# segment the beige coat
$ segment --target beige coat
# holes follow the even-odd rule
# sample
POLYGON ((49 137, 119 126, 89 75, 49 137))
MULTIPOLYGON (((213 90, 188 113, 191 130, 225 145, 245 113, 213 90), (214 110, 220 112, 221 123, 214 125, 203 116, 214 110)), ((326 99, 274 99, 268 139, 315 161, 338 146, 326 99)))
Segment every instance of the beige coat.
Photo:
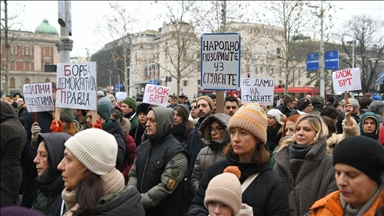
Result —
POLYGON ((350 127, 345 124, 346 120, 344 119, 342 122, 343 133, 341 134, 337 134, 333 133, 327 140, 327 152, 328 154, 332 154, 333 150, 338 143, 342 140, 347 137, 360 135, 360 132, 359 127, 355 120, 352 117, 351 122, 352 120, 352 126, 350 126, 350 127))

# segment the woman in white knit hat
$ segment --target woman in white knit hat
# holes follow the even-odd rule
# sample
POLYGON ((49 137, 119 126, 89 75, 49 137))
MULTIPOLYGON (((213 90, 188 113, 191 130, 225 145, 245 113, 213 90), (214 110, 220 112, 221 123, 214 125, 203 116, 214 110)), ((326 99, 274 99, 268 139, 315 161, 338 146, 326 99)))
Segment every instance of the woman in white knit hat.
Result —
POLYGON ((253 208, 254 215, 290 215, 288 198, 281 180, 272 169, 269 159, 269 153, 265 146, 267 135, 267 118, 265 112, 258 103, 249 103, 244 105, 230 118, 228 126, 231 141, 224 150, 226 158, 211 165, 200 180, 200 184, 195 196, 192 201, 192 206, 189 208, 188 215, 197 215, 208 214, 208 210, 204 206, 204 200, 207 195, 207 191, 208 183, 216 176, 222 173, 225 168, 229 166, 236 166, 240 169, 241 173, 239 180, 244 188, 242 195, 242 202, 253 208))
POLYGON ((124 177, 115 167, 118 147, 114 136, 103 130, 91 128, 80 132, 68 139, 65 143, 64 157, 57 167, 61 170, 65 188, 62 193, 62 197, 65 203, 67 211, 64 215, 109 215, 113 216, 126 214, 128 212, 133 215, 144 215, 144 210, 140 201, 141 197, 136 189, 127 189, 125 185, 124 177))
POLYGON ((271 154, 278 145, 281 138, 282 137, 283 125, 281 121, 283 114, 280 110, 276 109, 272 109, 267 112, 268 123, 267 132, 267 139, 266 146, 271 154))

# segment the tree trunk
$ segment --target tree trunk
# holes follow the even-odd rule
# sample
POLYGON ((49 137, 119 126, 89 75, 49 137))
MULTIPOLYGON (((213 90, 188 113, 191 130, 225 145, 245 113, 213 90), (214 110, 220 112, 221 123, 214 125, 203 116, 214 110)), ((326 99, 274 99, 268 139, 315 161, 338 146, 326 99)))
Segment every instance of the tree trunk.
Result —
POLYGON ((8 31, 9 33, 8 26, 8 17, 7 4, 7 0, 4 0, 4 22, 5 26, 4 31, 5 49, 6 53, 5 60, 5 73, 4 77, 5 81, 5 90, 4 95, 10 95, 9 82, 9 57, 10 47, 8 37, 8 31))

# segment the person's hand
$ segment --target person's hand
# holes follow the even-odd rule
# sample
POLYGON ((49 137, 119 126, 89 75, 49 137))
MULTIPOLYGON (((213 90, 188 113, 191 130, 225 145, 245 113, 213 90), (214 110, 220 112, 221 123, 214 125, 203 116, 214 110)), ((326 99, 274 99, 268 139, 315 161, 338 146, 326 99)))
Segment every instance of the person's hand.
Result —
POLYGON ((32 138, 36 139, 38 136, 38 135, 41 131, 41 129, 38 122, 34 122, 32 125, 31 129, 32 137, 32 138))
POLYGON ((52 120, 52 122, 50 128, 51 132, 63 132, 63 126, 61 121, 60 120, 56 121, 58 120, 52 120), (56 124, 57 121, 58 127, 56 124))
POLYGON ((95 128, 102 129, 102 125, 100 121, 100 120, 97 119, 96 122, 97 123, 93 126, 92 122, 89 122, 88 124, 89 128, 95 128))
POLYGON ((350 104, 352 103, 347 102, 349 103, 345 103, 344 107, 344 111, 346 118, 347 116, 349 117, 351 116, 353 109, 352 105, 350 104))

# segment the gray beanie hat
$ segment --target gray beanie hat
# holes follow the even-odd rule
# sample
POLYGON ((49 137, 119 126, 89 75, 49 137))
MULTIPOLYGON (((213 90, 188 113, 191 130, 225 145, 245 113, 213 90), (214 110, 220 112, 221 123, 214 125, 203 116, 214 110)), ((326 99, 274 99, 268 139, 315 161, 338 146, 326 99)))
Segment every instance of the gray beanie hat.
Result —
POLYGON ((187 116, 189 116, 190 112, 190 111, 187 105, 183 104, 178 104, 177 106, 176 105, 174 109, 178 108, 177 107, 181 107, 182 108, 187 112, 187 116))
POLYGON ((64 145, 87 169, 96 174, 101 176, 107 174, 115 168, 116 161, 118 149, 117 147, 118 145, 114 136, 107 132, 103 130, 94 128, 90 128, 77 133, 72 137, 67 140, 64 145))

